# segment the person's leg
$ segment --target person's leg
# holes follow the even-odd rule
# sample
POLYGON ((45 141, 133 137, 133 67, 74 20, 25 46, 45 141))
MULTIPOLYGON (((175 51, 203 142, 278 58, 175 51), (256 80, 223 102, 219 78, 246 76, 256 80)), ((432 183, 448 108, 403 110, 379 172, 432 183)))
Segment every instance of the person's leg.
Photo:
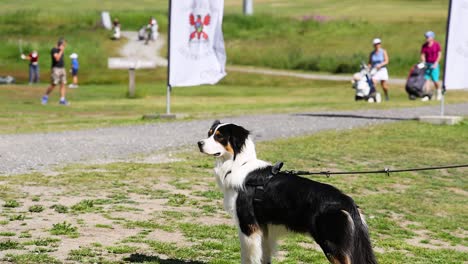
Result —
POLYGON ((59 103, 62 105, 68 105, 68 103, 66 100, 66 87, 67 81, 66 76, 66 72, 64 68, 61 68, 56 71, 58 71, 60 87, 60 99, 59 103))
POLYGON ((33 80, 34 71, 33 66, 31 63, 29 66, 29 84, 32 84, 33 80))
POLYGON ((60 91, 61 99, 64 98, 66 98, 66 92, 65 85, 66 84, 62 83, 60 85, 60 91))
POLYGON ((56 85, 54 84, 50 84, 47 90, 46 89, 46 94, 44 94, 48 96, 54 89, 56 85))
POLYGON ((375 93, 377 92, 376 88, 377 90, 378 80, 376 78, 372 78, 372 82, 375 89, 374 90, 373 92, 371 88, 371 92, 369 93, 373 94, 371 93, 375 93))
POLYGON ((35 65, 34 68, 34 74, 35 72, 34 77, 34 83, 38 83, 39 81, 39 65, 35 65))
POLYGON ((60 84, 61 84, 60 89, 61 99, 65 100, 66 96, 66 86, 65 88, 67 81, 66 77, 66 73, 65 69, 61 69, 61 73, 60 84))
POLYGON ((47 89, 46 92, 41 99, 41 103, 44 105, 46 105, 48 102, 49 95, 53 90, 55 88, 55 84, 52 82, 47 89))
POLYGON ((78 86, 78 69, 75 69, 74 71, 73 78, 73 82, 75 86, 78 86))
POLYGON ((430 84, 432 79, 432 69, 430 64, 427 64, 426 67, 427 67, 425 71, 425 81, 423 89, 425 94, 431 94, 432 89, 430 84))
POLYGON ((431 76, 436 92, 436 98, 437 100, 441 100, 442 95, 442 91, 440 86, 439 85, 439 66, 436 67, 436 68, 432 70, 432 72, 431 76))
POLYGON ((390 100, 389 99, 389 97, 388 90, 387 81, 383 80, 382 79, 381 84, 382 88, 384 92, 386 101, 390 100))

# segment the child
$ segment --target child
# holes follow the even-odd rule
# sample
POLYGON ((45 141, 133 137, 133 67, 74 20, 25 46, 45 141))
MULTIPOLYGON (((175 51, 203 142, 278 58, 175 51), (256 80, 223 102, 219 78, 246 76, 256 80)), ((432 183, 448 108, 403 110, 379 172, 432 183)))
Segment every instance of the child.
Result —
POLYGON ((69 86, 69 88, 78 88, 78 71, 79 67, 78 56, 76 53, 72 53, 70 56, 71 60, 71 64, 72 66, 71 71, 73 79, 72 85, 71 83, 69 86))

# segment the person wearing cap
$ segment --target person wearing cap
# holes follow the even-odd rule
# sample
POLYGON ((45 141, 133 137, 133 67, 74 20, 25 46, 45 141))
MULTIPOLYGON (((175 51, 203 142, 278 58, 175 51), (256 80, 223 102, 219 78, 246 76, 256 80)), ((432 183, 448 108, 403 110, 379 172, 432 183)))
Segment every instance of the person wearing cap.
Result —
POLYGON ((48 104, 49 94, 53 91, 56 86, 60 84, 60 98, 59 105, 69 105, 68 101, 65 99, 66 93, 66 88, 65 86, 67 81, 66 78, 66 73, 64 65, 64 52, 66 45, 66 41, 62 38, 58 40, 56 47, 51 49, 51 79, 51 83, 41 101, 42 104, 44 105, 48 104))
POLYGON ((69 88, 78 88, 78 71, 79 67, 78 56, 76 53, 72 53, 70 56, 71 60, 71 65, 72 65, 71 69, 72 79, 73 83, 69 85, 69 88))
MULTIPOLYGON (((436 99, 441 101, 442 93, 439 84, 439 77, 440 71, 439 62, 442 56, 441 47, 439 43, 435 39, 435 32, 429 31, 425 33, 426 42, 422 45, 421 52, 421 61, 426 64, 425 80, 426 78, 425 88, 426 92, 431 90, 430 85, 431 80, 436 88, 436 99)), ((423 99, 429 100, 429 97, 423 99)))
POLYGON ((389 78, 387 67, 389 62, 389 58, 386 50, 382 48, 381 39, 377 38, 373 39, 374 50, 370 53, 369 60, 369 67, 376 70, 375 74, 373 74, 372 78, 375 86, 377 86, 377 83, 380 82, 385 95, 385 100, 387 101, 389 100, 388 87, 387 82, 389 78))

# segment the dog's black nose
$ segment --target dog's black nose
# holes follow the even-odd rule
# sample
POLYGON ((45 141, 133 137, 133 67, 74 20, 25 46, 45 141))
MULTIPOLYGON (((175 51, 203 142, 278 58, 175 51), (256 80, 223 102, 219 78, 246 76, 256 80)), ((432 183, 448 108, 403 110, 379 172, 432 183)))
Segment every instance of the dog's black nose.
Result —
POLYGON ((205 143, 203 142, 205 141, 199 141, 198 143, 198 147, 200 148, 201 151, 201 149, 205 143))

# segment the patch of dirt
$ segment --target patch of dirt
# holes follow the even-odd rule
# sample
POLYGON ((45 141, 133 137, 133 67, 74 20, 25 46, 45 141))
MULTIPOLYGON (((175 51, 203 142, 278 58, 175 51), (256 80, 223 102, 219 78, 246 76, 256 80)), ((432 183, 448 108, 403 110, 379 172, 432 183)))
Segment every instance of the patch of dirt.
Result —
POLYGON ((417 234, 418 235, 410 239, 405 239, 405 242, 413 246, 421 247, 425 248, 438 250, 439 249, 448 249, 463 252, 468 252, 468 247, 463 245, 458 244, 456 245, 452 245, 447 242, 430 238, 429 232, 425 230, 412 230, 413 232, 417 234), (426 242, 421 242, 424 241, 426 242))
POLYGON ((392 212, 391 214, 391 218, 402 227, 415 233, 417 235, 404 241, 409 244, 409 245, 431 249, 449 249, 464 252, 468 252, 468 247, 463 245, 452 245, 445 241, 434 239, 432 239, 430 235, 430 231, 426 230, 416 229, 410 228, 410 226, 420 226, 420 223, 410 221, 405 219, 403 215, 392 212))
POLYGON ((462 189, 451 187, 452 188, 448 188, 448 190, 457 194, 459 194, 463 196, 468 197, 468 191, 462 189))
POLYGON ((147 235, 146 238, 152 240, 156 240, 161 242, 174 243, 179 246, 184 247, 190 247, 194 244, 186 240, 185 236, 181 233, 176 231, 177 232, 167 232, 162 230, 156 229, 147 235))
POLYGON ((321 252, 322 250, 318 244, 314 242, 307 243, 305 242, 300 242, 298 245, 306 249, 310 249, 315 250, 321 252))

